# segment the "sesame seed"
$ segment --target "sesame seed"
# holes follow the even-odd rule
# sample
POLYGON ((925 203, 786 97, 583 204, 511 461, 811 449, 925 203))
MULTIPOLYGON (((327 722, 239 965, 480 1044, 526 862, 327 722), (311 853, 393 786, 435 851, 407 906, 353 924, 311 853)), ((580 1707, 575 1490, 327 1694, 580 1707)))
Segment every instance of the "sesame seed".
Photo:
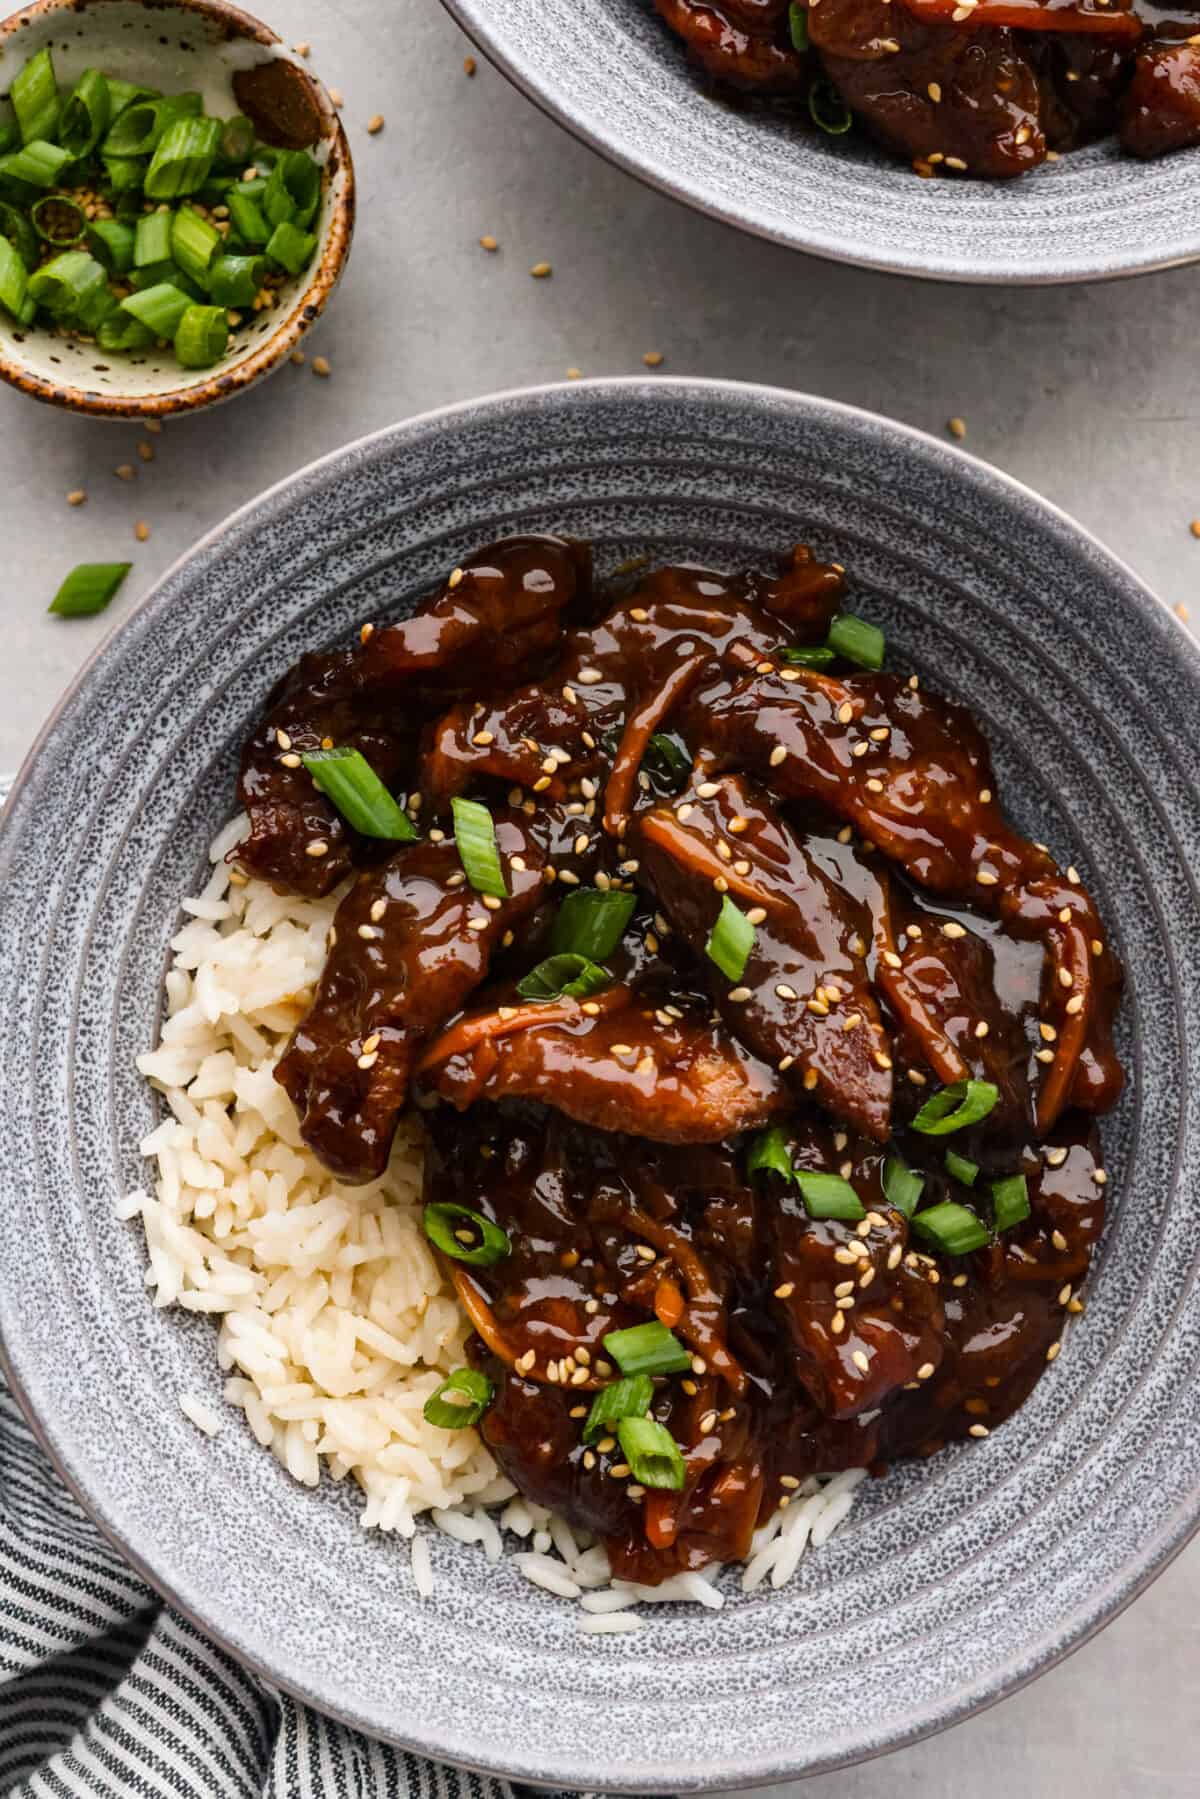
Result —
POLYGON ((601 1009, 597 1002, 591 1001, 585 1001, 580 1008, 585 1015, 592 1016, 598 1016, 601 1009))
POLYGON ((319 859, 328 853, 329 846, 326 840, 317 838, 310 841, 305 847, 305 854, 314 859, 319 859))
POLYGON ((790 1298, 793 1294, 795 1290, 795 1282, 787 1281, 778 1286, 774 1291, 774 1297, 783 1300, 790 1298))
POLYGON ((974 1423, 969 1427, 968 1434, 975 1438, 986 1438, 990 1433, 987 1427, 979 1423, 974 1423))
POLYGON ((873 1055, 873 1060, 878 1068, 885 1071, 892 1069, 893 1065, 892 1058, 883 1051, 876 1051, 873 1055))
POLYGON ((942 926, 943 934, 953 940, 961 938, 966 935, 965 927, 954 921, 947 921, 942 926))
POLYGON ((1083 1010, 1084 1002, 1083 996, 1079 995, 1073 995, 1066 1003, 1065 1009, 1068 1014, 1073 1015, 1077 1015, 1083 1010))
POLYGON ((696 790, 699 797, 705 799, 709 799, 715 797, 720 791, 719 784, 711 781, 700 783, 696 790))
POLYGON ((855 745, 852 754, 855 758, 861 758, 867 755, 871 749, 869 743, 865 740, 855 745))
POLYGON ((642 360, 645 365, 652 368, 660 366, 664 360, 663 353, 658 351, 649 351, 643 354, 642 360))
POLYGON ((1092 1178, 1094 1183, 1101 1186, 1105 1185, 1108 1180, 1107 1172, 1101 1168, 1094 1170, 1092 1178))
POLYGON ((385 122, 383 114, 375 114, 367 122, 366 129, 368 134, 374 135, 380 132, 383 128, 385 122))
POLYGON ((940 102, 942 97, 942 90, 940 84, 935 81, 932 81, 927 84, 927 93, 930 100, 935 104, 940 102))
POLYGON ((931 1378, 935 1372, 935 1365, 931 1362, 927 1361, 918 1368, 916 1372, 916 1378, 920 1381, 925 1381, 931 1378))
POLYGON ((357 1060, 357 1066, 362 1070, 369 1070, 374 1066, 378 1059, 377 1053, 363 1053, 357 1060))
POLYGON ((1066 873, 1068 882, 1073 885, 1079 885, 1081 878, 1076 868, 1073 865, 1068 867, 1066 873))
POLYGON ((884 785, 882 781, 873 777, 867 780, 866 784, 867 790, 876 793, 880 793, 884 791, 884 785))
POLYGON ((488 911, 495 911, 499 910, 502 902, 499 898, 493 895, 482 895, 481 902, 488 911))
POLYGON ((150 539, 151 532, 149 524, 145 520, 140 520, 135 523, 134 530, 134 534, 136 541, 143 543, 150 539))
POLYGON ((535 264, 531 267, 529 272, 532 277, 536 279, 544 279, 550 277, 552 273, 552 265, 548 262, 543 261, 535 264))
POLYGON ((311 365, 312 373, 319 378, 327 378, 333 373, 328 359, 323 356, 315 356, 311 365))
POLYGON ((989 1033, 989 1024, 985 1021, 980 1021, 975 1027, 974 1034, 977 1039, 984 1039, 989 1033))
POLYGON ((902 960, 899 954, 889 950, 884 952, 882 959, 886 965, 894 969, 902 967, 902 960))
MULTIPOLYGON (((945 156, 945 167, 962 172, 966 172, 968 164, 963 160, 953 156, 945 156)), ((965 436, 965 424, 961 432, 953 430, 954 423, 963 424, 961 420, 955 421, 948 421, 948 426, 954 436, 965 436)), ((956 19, 963 15, 961 7, 951 16, 956 19)))
POLYGON ((603 678, 601 671, 589 667, 579 671, 576 679, 583 685, 592 685, 600 682, 603 678))
POLYGON ((992 871, 984 869, 980 869, 977 873, 976 879, 978 884, 991 886, 997 884, 998 876, 992 871))
POLYGON ((1067 1239, 1060 1229, 1057 1228, 1052 1231, 1051 1240, 1053 1247, 1060 1252, 1065 1252, 1068 1247, 1067 1239))
POLYGON ((492 234, 485 234, 479 238, 479 244, 486 251, 490 253, 496 252, 499 248, 498 241, 492 234))
POLYGON ((330 100, 334 107, 339 108, 344 105, 344 97, 341 90, 331 86, 328 90, 330 100))
POLYGON ((1067 969, 1061 967, 1058 971, 1058 978, 1061 985, 1065 988, 1069 988, 1073 986, 1073 974, 1067 969))
POLYGON ((1047 1065, 1052 1064, 1055 1059, 1054 1051, 1048 1048, 1044 1048, 1035 1052, 1035 1059, 1040 1063, 1047 1065))
POLYGON ((467 921, 467 928, 473 932, 480 932, 486 929, 489 921, 486 917, 476 917, 467 921))
POLYGON ((775 988, 775 992, 781 999, 793 1001, 799 997, 797 992, 791 985, 784 983, 778 983, 775 988))
POLYGON ((70 506, 75 507, 81 506, 86 502, 87 498, 86 490, 82 489, 77 489, 69 492, 66 496, 67 502, 70 506))
POLYGON ((897 1243, 892 1246, 887 1259, 887 1266, 889 1270, 895 1269, 901 1261, 903 1252, 901 1244, 897 1243))
POLYGON ((770 767, 778 767, 786 760, 788 753, 786 747, 781 744, 775 747, 772 751, 769 758, 770 767))
POLYGON ((851 1359, 856 1367, 863 1373, 869 1372, 870 1364, 868 1357, 863 1351, 857 1349, 852 1352, 851 1359))
POLYGON ((301 764, 301 760, 300 756, 294 753, 288 753, 279 758, 281 765, 290 769, 300 768, 301 764))
POLYGON ((472 739, 472 744, 483 747, 490 745, 496 740, 493 732, 487 730, 483 730, 476 733, 472 739))
POLYGON ((838 1308, 845 1310, 852 1309, 855 1303, 854 1296, 844 1296, 837 1299, 835 1303, 838 1308))
POLYGON ((727 997, 733 1003, 744 1003, 752 997, 752 990, 744 985, 731 989, 727 997))
POLYGON ((532 785, 532 791, 536 793, 545 791, 551 784, 551 777, 542 774, 532 785))
POLYGON ((707 1435, 712 1433, 718 1420, 716 1410, 709 1410, 700 1418, 698 1427, 701 1435, 707 1435))
POLYGON ((836 714, 838 722, 845 724, 849 724, 853 718, 853 706, 848 700, 839 706, 836 714))
MULTIPOLYGON (((947 420, 947 429, 951 436, 960 440, 966 437, 966 426, 963 418, 955 416, 947 420)), ((966 165, 957 159, 947 157, 947 166, 965 168, 966 165)))
POLYGON ((803 1074, 802 1085, 806 1090, 811 1091, 815 1089, 818 1083, 818 1075, 815 1069, 810 1068, 803 1074))
POLYGON ((367 941, 374 940, 382 934, 377 928, 369 924, 361 924, 357 929, 357 933, 360 938, 367 941))
POLYGON ((844 1033, 849 1032, 857 1028, 860 1024, 862 1020, 862 1014, 855 1012, 845 1015, 842 1021, 842 1029, 844 1033))
POLYGON ((832 1334, 839 1335, 844 1331, 845 1321, 844 1313, 839 1310, 835 1310, 830 1321, 830 1329, 832 1334))
POLYGON ((1061 1350, 1061 1341, 1054 1341, 1048 1348, 1046 1352, 1046 1360, 1048 1363, 1056 1360, 1061 1350))
POLYGON ((795 1063, 795 1057, 792 1055, 785 1055, 779 1062, 777 1066, 779 1072, 786 1072, 795 1063))

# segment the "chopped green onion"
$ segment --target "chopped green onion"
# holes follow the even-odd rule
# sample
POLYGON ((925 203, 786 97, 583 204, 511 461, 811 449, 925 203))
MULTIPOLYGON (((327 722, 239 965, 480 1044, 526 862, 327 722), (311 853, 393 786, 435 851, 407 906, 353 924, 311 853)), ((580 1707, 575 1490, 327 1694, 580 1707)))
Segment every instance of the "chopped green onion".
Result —
POLYGON ((48 608, 48 612, 70 617, 93 615, 105 610, 131 568, 129 561, 109 564, 79 564, 68 574, 48 608))
POLYGON ((105 155, 102 160, 108 190, 114 198, 123 195, 140 195, 144 176, 145 165, 142 159, 131 156, 105 155))
POLYGON ((76 161, 90 155, 108 128, 111 104, 107 80, 101 72, 93 68, 83 72, 62 108, 58 129, 58 140, 76 161))
POLYGON ((20 322, 25 322, 23 316, 27 304, 28 274, 24 263, 7 237, 0 237, 0 305, 20 322))
POLYGON ((1031 1211, 1026 1176, 1016 1175, 992 1183, 991 1188, 995 1229, 999 1232, 1007 1230, 1029 1217, 1031 1211))
POLYGON ((279 153, 263 193, 263 211, 273 227, 289 220, 301 229, 305 229, 316 213, 321 191, 321 171, 314 159, 306 151, 284 151, 279 153))
POLYGON ((655 733, 649 738, 642 766, 662 789, 673 792, 680 791, 686 783, 692 768, 692 762, 685 749, 672 737, 664 733, 655 733))
POLYGON ((101 321, 97 328, 96 335, 99 346, 106 351, 131 351, 145 348, 155 342, 155 333, 119 306, 101 321))
POLYGON ((989 1240, 989 1233, 975 1213, 967 1207, 952 1201, 945 1201, 915 1214, 912 1220, 912 1230, 926 1242, 948 1254, 956 1255, 968 1253, 985 1246, 989 1240))
POLYGON ((425 1421, 441 1428, 455 1430, 475 1425, 484 1414, 493 1396, 493 1383, 478 1370, 458 1368, 424 1401, 423 1414, 425 1421))
POLYGON ((219 161, 241 168, 246 165, 254 144, 254 127, 250 120, 239 113, 221 122, 221 132, 217 155, 219 161))
POLYGON ((121 308, 148 328, 156 338, 173 339, 180 321, 192 302, 188 294, 170 282, 160 282, 142 291, 133 293, 121 302, 121 308))
POLYGON ((110 298, 106 273, 102 265, 86 251, 75 250, 62 253, 36 270, 29 278, 29 295, 56 319, 98 320, 103 313, 102 300, 110 298))
POLYGON ((909 1168, 899 1157, 891 1156, 884 1161, 882 1183, 888 1203, 906 1217, 911 1217, 925 1185, 925 1176, 909 1168))
POLYGON ((208 273, 208 292, 214 304, 228 308, 250 307, 262 285, 266 270, 265 259, 256 255, 247 256, 223 254, 217 257, 208 273))
POLYGON ((706 942, 705 951, 710 960, 733 982, 738 982, 743 975, 748 957, 755 940, 755 928, 727 895, 723 895, 720 912, 706 942))
POLYGON ((691 1353, 667 1327, 656 1319, 608 1334, 603 1339, 605 1350, 627 1378, 639 1375, 661 1375, 690 1371, 692 1359, 691 1353))
POLYGON ((193 282, 170 260, 153 263, 143 268, 133 268, 127 275, 128 284, 139 294, 164 283, 171 286, 193 301, 203 300, 202 290, 193 282))
POLYGON ((882 669, 886 645, 884 634, 875 626, 853 614, 840 614, 832 620, 827 637, 827 645, 837 655, 859 666, 873 670, 882 669))
POLYGON ((46 47, 28 59, 12 81, 9 95, 23 143, 53 139, 57 132, 60 109, 60 99, 50 50, 46 47))
POLYGON ((655 1420, 627 1416, 618 1422, 617 1433, 621 1447, 635 1482, 645 1487, 678 1491, 684 1487, 686 1476, 686 1464, 677 1444, 665 1427, 655 1420))
POLYGON ((157 90, 110 76, 106 77, 110 104, 110 123, 115 121, 127 108, 137 102, 157 99, 161 97, 157 90))
POLYGON ((477 892, 500 899, 509 897, 501 866, 493 821, 488 808, 480 802, 454 797, 452 804, 455 838, 464 870, 471 885, 477 892))
POLYGON ((177 361, 184 368, 200 369, 212 366, 224 355, 228 347, 230 330, 224 307, 191 304, 182 315, 174 337, 174 349, 177 361))
POLYGON ((979 1172, 979 1165, 960 1155, 955 1150, 948 1150, 945 1155, 945 1167, 952 1178, 967 1186, 973 1186, 979 1172))
POLYGON ((538 1002, 552 1001, 562 997, 585 998, 611 985, 612 977, 606 969, 577 954, 563 953, 546 958, 517 983, 516 991, 522 999, 538 1002))
POLYGON ((61 184, 64 171, 72 161, 70 154, 58 146, 43 140, 30 140, 19 150, 13 151, 0 158, 0 177, 15 182, 22 182, 34 187, 47 189, 61 184))
POLYGON ((416 841, 417 833, 410 820, 358 749, 342 747, 302 753, 301 761, 316 785, 332 802, 343 818, 362 835, 392 841, 416 841))
POLYGON ((235 187, 228 192, 227 201, 231 222, 241 239, 249 246, 256 249, 264 247, 271 235, 272 229, 255 198, 239 187, 235 187))
POLYGON ((787 646, 773 652, 776 659, 786 664, 821 669, 829 666, 835 661, 835 653, 827 644, 817 646, 787 646))
POLYGON ((184 205, 176 211, 172 220, 170 255, 184 273, 201 285, 206 285, 209 269, 222 243, 221 235, 214 226, 191 207, 184 205))
POLYGON ((19 146, 19 132, 14 122, 3 120, 0 124, 0 155, 5 154, 19 146))
POLYGON ((217 120, 204 117, 180 117, 169 123, 157 144, 144 181, 144 193, 152 200, 168 199, 191 193, 204 184, 220 139, 220 125, 217 120))
POLYGON ((653 1384, 648 1374, 640 1374, 630 1378, 626 1378, 604 1387, 595 1396, 582 1430, 582 1439, 585 1444, 592 1444, 600 1437, 610 1433, 610 1428, 623 1418, 645 1416, 653 1397, 653 1384))
POLYGON ((111 274, 125 274, 132 268, 135 245, 135 233, 133 228, 118 219, 97 219, 87 225, 88 244, 93 254, 111 274))
POLYGON ((102 154, 117 156, 145 156, 154 151, 163 138, 176 122, 199 115, 203 108, 199 93, 184 93, 177 95, 137 101, 122 111, 109 130, 102 145, 102 154))
POLYGON ((950 1134, 978 1122, 992 1111, 999 1097, 998 1088, 990 1082, 968 1079, 944 1087, 925 1101, 912 1122, 912 1128, 926 1135, 950 1134))
POLYGON ((135 228, 134 266, 139 268, 173 260, 171 250, 172 228, 172 215, 167 211, 155 211, 138 217, 135 228))
POLYGON ((628 893, 579 887, 571 891, 563 901, 555 918, 551 936, 551 953, 575 953, 597 963, 606 962, 622 939, 636 905, 636 896, 628 893))
POLYGON ((780 1127, 774 1126, 759 1132, 752 1141, 747 1161, 747 1173, 752 1174, 765 1170, 776 1173, 790 1181, 794 1175, 793 1163, 788 1149, 786 1135, 780 1127))
POLYGON ((30 211, 30 219, 39 237, 55 247, 66 247, 78 242, 89 226, 84 209, 66 196, 52 194, 43 196, 36 201, 30 211))
POLYGON ((310 260, 315 249, 317 240, 315 235, 301 230, 290 221, 284 220, 275 227, 267 244, 265 252, 267 256, 290 274, 298 274, 310 260))
POLYGON ((793 1177, 799 1187, 809 1215, 814 1218, 857 1221, 865 1217, 865 1209, 853 1187, 841 1176, 818 1172, 796 1169, 793 1177))
POLYGON ((819 77, 811 84, 808 94, 808 108, 812 119, 819 129, 830 135, 840 135, 849 131, 853 123, 853 115, 839 92, 827 78, 819 77))
POLYGON ((6 238, 28 271, 37 266, 41 253, 37 237, 24 213, 4 200, 0 200, 0 236, 6 238))
POLYGON ((791 0, 789 7, 789 29, 792 46, 799 53, 803 54, 809 47, 808 23, 807 8, 797 4, 797 0, 791 0))
POLYGON ((473 1266, 493 1266, 511 1253, 511 1243, 505 1231, 481 1214, 455 1202, 436 1202, 424 1206, 423 1225, 426 1235, 435 1246, 451 1258, 473 1266))

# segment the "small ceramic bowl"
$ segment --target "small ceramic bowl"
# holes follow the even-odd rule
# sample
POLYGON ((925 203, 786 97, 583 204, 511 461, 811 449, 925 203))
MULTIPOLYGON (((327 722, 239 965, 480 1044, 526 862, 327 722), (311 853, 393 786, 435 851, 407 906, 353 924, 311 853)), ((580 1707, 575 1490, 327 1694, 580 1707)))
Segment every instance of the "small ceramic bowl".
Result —
POLYGON ((161 418, 220 402, 246 389, 282 363, 322 311, 347 262, 354 223, 356 183, 346 135, 326 90, 268 26, 222 0, 37 0, 0 24, 0 91, 4 91, 27 58, 47 46, 51 49, 60 86, 72 84, 88 66, 167 91, 200 90, 207 110, 226 117, 238 110, 230 83, 235 72, 278 61, 290 72, 280 82, 285 104, 306 109, 318 134, 310 150, 323 166, 323 194, 316 222, 318 249, 309 266, 278 289, 277 304, 233 335, 230 352, 214 368, 183 370, 169 352, 104 353, 94 345, 45 329, 20 327, 0 308, 0 376, 31 397, 93 416, 111 418, 161 418))
POLYGON ((63 1474, 125 1556, 181 1609, 269 1680, 351 1724, 429 1755, 557 1787, 682 1794, 784 1780, 890 1750, 1008 1694, 1093 1633, 1164 1567, 1200 1522, 1200 992, 1200 655, 1177 620, 1084 531, 995 469, 882 418, 777 389, 658 378, 550 387, 453 407, 353 443, 248 504, 187 554, 90 662, 41 735, 0 822, 0 1362, 63 1474), (1060 1355, 1018 1413, 982 1443, 958 1444, 863 1484, 847 1523, 780 1589, 743 1593, 736 1568, 720 1576, 723 1610, 660 1604, 631 1636, 582 1636, 577 1610, 422 1522, 435 1588, 419 1597, 403 1542, 361 1528, 354 1482, 299 1486, 225 1402, 211 1319, 149 1303, 143 1229, 114 1217, 115 1202, 148 1179, 138 1144, 157 1122, 155 1099, 134 1063, 158 1032, 165 960, 183 896, 207 875, 205 847, 231 814, 240 743, 273 683, 303 651, 352 640, 362 621, 400 618, 469 552, 500 534, 540 529, 591 539, 602 575, 640 556, 728 569, 758 565, 798 539, 848 568, 852 606, 885 629, 892 663, 968 704, 994 748, 1000 790, 1019 827, 1082 869, 1129 974, 1119 1037, 1130 1085, 1103 1129, 1111 1201, 1106 1237, 1060 1355), (227 1420, 211 1440, 183 1416, 179 1393, 200 1395, 227 1420))

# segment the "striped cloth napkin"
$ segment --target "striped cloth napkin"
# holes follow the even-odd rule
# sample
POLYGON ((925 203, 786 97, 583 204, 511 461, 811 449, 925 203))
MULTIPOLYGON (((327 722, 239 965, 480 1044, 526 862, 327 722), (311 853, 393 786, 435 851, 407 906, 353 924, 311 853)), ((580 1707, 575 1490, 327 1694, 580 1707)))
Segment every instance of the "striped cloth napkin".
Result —
MULTIPOLYGON (((7 1389, 0 1382, 0 1793, 12 1799, 435 1799, 521 1799, 522 1788, 434 1763, 367 1739, 264 1684, 145 1586, 74 1503, 33 1438, 7 1389)), ((13 777, 0 776, 0 805, 13 777)))

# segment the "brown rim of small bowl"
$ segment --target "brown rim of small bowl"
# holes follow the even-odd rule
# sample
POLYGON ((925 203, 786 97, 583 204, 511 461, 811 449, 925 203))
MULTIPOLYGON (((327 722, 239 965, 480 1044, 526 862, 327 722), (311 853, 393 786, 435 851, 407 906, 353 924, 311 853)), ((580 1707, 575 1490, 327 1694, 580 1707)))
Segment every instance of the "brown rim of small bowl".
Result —
MULTIPOLYGON (((186 389, 137 397, 104 394, 69 383, 50 381, 33 373, 0 350, 0 378, 33 399, 90 416, 117 419, 165 418, 219 403, 248 388, 280 364, 320 316, 344 269, 353 235, 356 206, 356 183, 348 140, 339 115, 322 83, 307 69, 295 64, 311 84, 322 122, 332 142, 331 166, 343 170, 345 187, 332 212, 320 257, 288 320, 245 360, 186 389)), ((224 0, 132 0, 145 10, 194 14, 219 24, 227 40, 244 39, 272 49, 284 42, 268 25, 224 0)), ((59 13, 76 17, 110 0, 31 0, 30 4, 0 21, 0 54, 9 39, 39 17, 59 13)))

